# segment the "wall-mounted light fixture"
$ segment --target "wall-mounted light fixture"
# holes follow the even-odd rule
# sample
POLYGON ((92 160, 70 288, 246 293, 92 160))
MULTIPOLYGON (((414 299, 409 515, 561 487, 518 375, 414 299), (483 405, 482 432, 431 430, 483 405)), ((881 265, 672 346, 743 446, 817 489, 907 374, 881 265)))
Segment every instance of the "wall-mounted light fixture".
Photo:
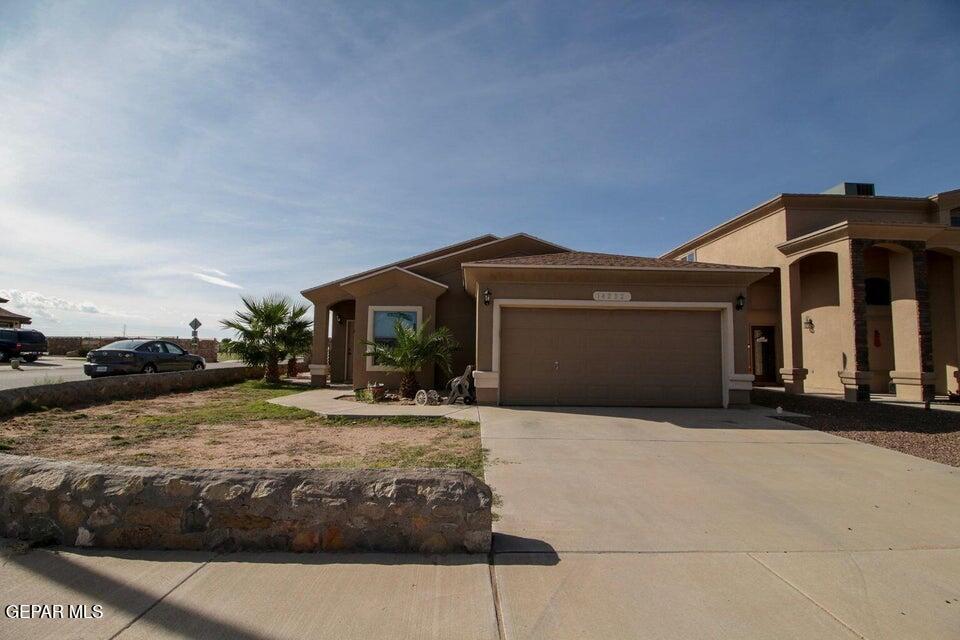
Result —
POLYGON ((483 300, 484 305, 489 305, 492 298, 492 291, 488 288, 482 292, 483 300))
POLYGON ((736 305, 735 307, 737 311, 743 310, 746 302, 745 296, 741 293, 736 299, 736 305))
POLYGON ((813 334, 815 330, 815 324, 811 317, 807 316, 803 321, 803 327, 813 334))
POLYGON ((340 313, 336 313, 338 314, 335 314, 335 317, 337 324, 343 324, 343 317, 340 313))

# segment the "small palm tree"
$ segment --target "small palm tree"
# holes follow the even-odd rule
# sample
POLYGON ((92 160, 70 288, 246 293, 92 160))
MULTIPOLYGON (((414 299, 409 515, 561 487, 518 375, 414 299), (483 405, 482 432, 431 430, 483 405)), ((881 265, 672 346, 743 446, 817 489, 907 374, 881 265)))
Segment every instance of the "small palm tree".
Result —
POLYGON ((310 329, 310 322, 300 321, 289 325, 282 338, 287 356, 287 377, 293 377, 297 376, 296 358, 311 352, 313 333, 310 329))
POLYGON ((429 332, 425 323, 415 329, 399 319, 395 324, 395 340, 391 343, 380 343, 372 341, 363 341, 368 348, 367 356, 372 356, 377 364, 393 368, 401 372, 401 377, 399 393, 402 398, 413 398, 418 388, 416 373, 432 362, 441 368, 447 376, 451 373, 453 352, 459 347, 449 328, 441 327, 429 332))
POLYGON ((236 311, 235 318, 221 321, 222 327, 236 331, 236 338, 231 341, 231 350, 247 364, 253 366, 263 366, 265 370, 264 380, 275 384, 280 381, 279 362, 288 356, 290 345, 305 332, 309 332, 312 322, 306 319, 307 309, 306 305, 294 305, 287 297, 277 294, 273 294, 262 298, 242 297, 245 309, 236 311))

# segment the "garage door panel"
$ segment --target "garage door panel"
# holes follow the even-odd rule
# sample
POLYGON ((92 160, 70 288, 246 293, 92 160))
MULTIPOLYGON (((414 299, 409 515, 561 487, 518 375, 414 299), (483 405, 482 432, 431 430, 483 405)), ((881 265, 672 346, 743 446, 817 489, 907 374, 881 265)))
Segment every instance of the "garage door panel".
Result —
POLYGON ((548 404, 638 406, 717 406, 722 404, 722 368, 719 312, 712 311, 546 309, 507 308, 501 312, 501 338, 500 395, 503 404, 548 404))

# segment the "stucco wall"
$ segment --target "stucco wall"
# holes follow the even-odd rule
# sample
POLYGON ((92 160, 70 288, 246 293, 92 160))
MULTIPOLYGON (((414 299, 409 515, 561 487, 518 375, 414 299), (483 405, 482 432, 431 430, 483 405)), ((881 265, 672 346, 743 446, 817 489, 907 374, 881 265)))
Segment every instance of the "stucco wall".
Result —
POLYGON ((491 542, 491 490, 467 472, 447 470, 188 470, 110 466, 54 461, 0 454, 0 535, 40 543, 117 548, 316 551, 487 552, 491 542))
MULTIPOLYGON (((422 320, 431 331, 436 325, 436 298, 420 291, 399 287, 392 287, 361 296, 356 299, 355 334, 359 347, 354 350, 354 388, 366 387, 369 383, 382 383, 391 388, 399 387, 400 373, 386 371, 367 371, 365 349, 361 341, 368 339, 368 315, 370 306, 422 306, 422 320)), ((434 367, 428 367, 418 373, 417 378, 421 387, 431 389, 434 383, 434 367)))
MULTIPOLYGON (((480 288, 489 287, 497 299, 521 298, 526 299, 559 299, 592 300, 594 291, 601 290, 629 291, 633 301, 727 302, 733 304, 740 293, 746 291, 746 286, 715 285, 669 282, 658 284, 639 284, 624 282, 597 281, 593 282, 537 283, 490 281, 483 281, 480 288)), ((478 305, 477 352, 477 369, 487 372, 492 366, 493 324, 493 305, 484 305, 478 305)), ((747 344, 747 328, 746 315, 742 312, 734 312, 734 362, 735 372, 747 373, 747 350, 742 346, 747 344)))
POLYGON ((838 266, 836 254, 820 253, 804 258, 801 264, 801 303, 800 312, 803 319, 810 318, 814 324, 814 331, 809 331, 806 327, 802 328, 803 364, 808 371, 806 382, 808 390, 843 391, 838 372, 844 369, 843 363, 842 334, 838 279, 838 266))
POLYGON ((781 266, 784 262, 783 255, 776 249, 776 245, 785 241, 786 237, 785 212, 781 210, 765 217, 705 244, 696 250, 697 261, 736 265, 755 266, 781 266))

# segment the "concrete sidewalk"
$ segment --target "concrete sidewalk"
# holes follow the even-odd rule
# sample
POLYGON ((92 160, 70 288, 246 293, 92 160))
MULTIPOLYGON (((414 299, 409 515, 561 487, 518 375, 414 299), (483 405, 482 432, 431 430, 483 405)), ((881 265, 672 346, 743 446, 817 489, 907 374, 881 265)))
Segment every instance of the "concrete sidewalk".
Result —
POLYGON ((16 604, 102 605, 103 618, 82 620, 18 620, 0 616, 0 636, 6 640, 141 638, 270 639, 418 638, 496 640, 498 632, 487 556, 421 556, 382 554, 214 554, 195 552, 155 552, 87 551, 59 549, 12 553, 8 550, 0 560, 0 606, 16 604))
POLYGON ((337 399, 340 397, 352 395, 352 390, 344 388, 320 388, 269 400, 276 404, 310 410, 322 415, 367 416, 425 416, 448 417, 463 420, 479 421, 479 411, 477 406, 464 404, 423 406, 413 405, 377 404, 337 399))

